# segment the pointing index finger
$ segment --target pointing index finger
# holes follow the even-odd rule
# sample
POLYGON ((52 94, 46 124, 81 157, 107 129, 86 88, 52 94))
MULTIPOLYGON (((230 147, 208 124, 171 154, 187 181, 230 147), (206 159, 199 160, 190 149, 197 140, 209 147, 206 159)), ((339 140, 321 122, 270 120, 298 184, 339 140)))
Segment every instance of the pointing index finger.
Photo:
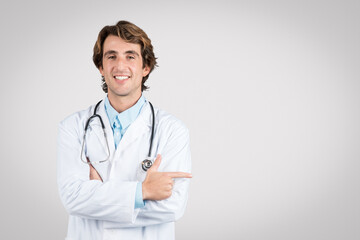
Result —
POLYGON ((191 173, 181 172, 167 172, 167 175, 172 178, 192 178, 192 174, 191 173))

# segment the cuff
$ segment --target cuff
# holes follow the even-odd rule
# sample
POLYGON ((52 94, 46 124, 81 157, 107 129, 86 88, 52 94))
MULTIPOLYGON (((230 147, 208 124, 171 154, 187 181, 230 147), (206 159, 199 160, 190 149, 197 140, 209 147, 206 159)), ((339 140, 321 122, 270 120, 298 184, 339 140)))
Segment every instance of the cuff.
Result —
POLYGON ((135 195, 135 209, 140 208, 146 207, 145 206, 145 202, 143 201, 142 194, 142 184, 143 183, 139 182, 138 181, 135 195))

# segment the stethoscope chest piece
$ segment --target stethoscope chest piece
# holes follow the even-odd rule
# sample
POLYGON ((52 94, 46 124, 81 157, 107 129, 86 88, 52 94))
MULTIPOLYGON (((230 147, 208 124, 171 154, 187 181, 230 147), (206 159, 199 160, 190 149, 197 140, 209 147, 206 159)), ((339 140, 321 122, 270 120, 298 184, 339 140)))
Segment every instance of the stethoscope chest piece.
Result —
POLYGON ((151 106, 152 116, 152 128, 151 133, 150 144, 148 156, 145 160, 143 160, 141 164, 142 168, 145 172, 149 169, 150 169, 153 164, 152 158, 150 157, 151 155, 152 146, 154 134, 155 122, 155 118, 154 109, 151 103, 149 101, 150 108, 151 106))
POLYGON ((146 159, 142 161, 142 169, 146 172, 150 167, 151 169, 151 167, 153 163, 150 159, 146 159))

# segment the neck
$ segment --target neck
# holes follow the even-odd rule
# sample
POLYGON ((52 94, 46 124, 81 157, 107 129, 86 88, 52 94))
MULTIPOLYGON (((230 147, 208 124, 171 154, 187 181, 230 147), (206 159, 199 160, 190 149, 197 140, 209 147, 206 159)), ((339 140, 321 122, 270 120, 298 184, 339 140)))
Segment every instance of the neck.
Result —
POLYGON ((108 94, 108 98, 111 105, 118 113, 120 113, 130 108, 135 105, 138 100, 139 100, 141 96, 141 92, 140 95, 135 98, 129 98, 121 96, 113 96, 112 94, 108 94))

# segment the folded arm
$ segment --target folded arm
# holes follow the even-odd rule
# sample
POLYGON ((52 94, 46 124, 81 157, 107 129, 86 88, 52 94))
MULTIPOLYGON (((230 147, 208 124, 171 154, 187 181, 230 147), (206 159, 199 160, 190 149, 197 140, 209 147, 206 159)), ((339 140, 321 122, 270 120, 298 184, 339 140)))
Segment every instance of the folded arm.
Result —
MULTIPOLYGON (((143 183, 143 196, 146 201, 145 207, 140 209, 134 209, 136 188, 138 183, 136 181, 110 180, 102 181, 101 177, 97 174, 96 170, 89 165, 82 162, 79 157, 81 148, 79 135, 76 131, 67 129, 63 124, 60 124, 58 142, 58 183, 60 196, 63 203, 69 214, 91 219, 102 220, 105 228, 136 227, 175 221, 183 215, 187 200, 188 193, 189 179, 185 178, 178 178, 171 173, 165 173, 164 171, 175 172, 179 171, 184 172, 191 172, 191 161, 188 134, 187 130, 178 132, 168 139, 162 148, 157 150, 162 153, 162 163, 156 161, 159 165, 155 171, 149 169, 148 180, 158 184, 162 181, 160 185, 164 186, 162 193, 156 192, 159 187, 148 187, 156 185, 150 184, 145 180, 143 183), (167 190, 165 185, 171 188, 167 190), (168 181, 167 185, 162 183, 168 181), (150 190, 155 188, 155 192, 150 190)), ((187 174, 179 177, 190 177, 187 174)))
POLYGON ((128 224, 117 223, 112 221, 108 221, 104 222, 104 228, 137 227, 177 221, 184 213, 187 202, 189 182, 191 177, 191 160, 188 134, 187 130, 179 132, 172 137, 168 139, 164 148, 160 149, 162 156, 158 156, 153 166, 149 169, 146 177, 143 183, 143 196, 146 202, 145 207, 140 209, 135 219, 132 223, 128 224), (148 188, 147 186, 151 179, 158 183, 148 188), (149 188, 154 188, 152 191, 148 192, 149 188))
POLYGON ((136 185, 137 181, 126 181, 112 180, 104 182, 96 180, 90 180, 89 173, 91 168, 88 164, 84 164, 80 159, 80 151, 81 147, 79 137, 76 132, 66 128, 63 124, 60 123, 58 139, 57 167, 58 175, 58 183, 59 193, 62 201, 69 214, 91 219, 102 220, 109 220, 119 222, 132 222, 137 213, 134 208, 136 185))

